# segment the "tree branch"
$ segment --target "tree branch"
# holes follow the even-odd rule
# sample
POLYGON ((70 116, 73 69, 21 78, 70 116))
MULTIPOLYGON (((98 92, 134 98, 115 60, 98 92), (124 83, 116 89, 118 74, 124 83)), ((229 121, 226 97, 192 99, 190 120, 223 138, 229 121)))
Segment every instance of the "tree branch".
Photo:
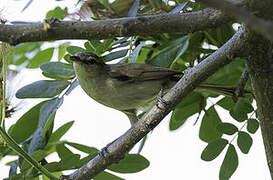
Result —
POLYGON ((272 43, 261 36, 256 34, 252 33, 250 41, 251 42, 247 48, 250 50, 247 59, 247 66, 249 74, 251 79, 253 91, 255 96, 255 98, 257 105, 257 112, 260 123, 264 145, 267 159, 267 161, 271 176, 273 179, 273 132, 273 115, 272 111, 273 107, 273 73, 272 69, 273 65, 272 48, 273 48, 272 43))
POLYGON ((158 104, 155 106, 147 113, 132 127, 125 133, 116 140, 107 146, 103 152, 98 154, 95 158, 90 161, 85 165, 70 175, 61 177, 62 180, 81 180, 90 179, 105 169, 110 165, 115 162, 117 162, 123 158, 125 153, 129 151, 132 147, 148 133, 159 124, 164 117, 184 98, 198 86, 201 82, 205 80, 226 64, 230 63, 232 59, 238 55, 242 55, 243 53, 247 53, 244 47, 246 44, 247 38, 245 35, 245 28, 240 28, 236 34, 225 44, 215 52, 203 61, 186 72, 184 76, 180 80, 163 98, 167 105, 163 104, 158 104))
POLYGON ((256 16, 245 9, 236 5, 236 4, 226 0, 198 0, 198 2, 202 3, 211 7, 219 9, 239 20, 243 21, 246 25, 250 27, 251 29, 267 38, 269 40, 273 40, 273 30, 272 32, 273 26, 273 22, 271 21, 267 21, 256 16))
POLYGON ((237 101, 239 97, 243 97, 244 95, 244 89, 246 85, 249 78, 249 74, 247 70, 247 67, 246 67, 243 72, 238 83, 236 87, 234 96, 233 97, 234 100, 237 101))
POLYGON ((214 28, 231 20, 232 19, 220 11, 208 8, 200 11, 187 13, 169 14, 163 14, 150 16, 136 17, 129 17, 117 19, 90 21, 54 21, 51 23, 49 28, 45 28, 46 23, 31 23, 10 25, 6 24, 0 25, 0 40, 15 45, 24 42, 45 41, 67 39, 105 39, 113 37, 122 36, 147 35, 153 35, 157 33, 192 32, 198 31, 210 28, 214 28))

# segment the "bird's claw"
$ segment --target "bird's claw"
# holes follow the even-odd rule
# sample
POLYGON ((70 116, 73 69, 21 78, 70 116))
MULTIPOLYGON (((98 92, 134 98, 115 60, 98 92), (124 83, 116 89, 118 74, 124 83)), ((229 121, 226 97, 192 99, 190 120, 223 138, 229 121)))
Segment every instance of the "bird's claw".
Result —
POLYGON ((157 108, 162 109, 164 109, 168 104, 168 102, 163 99, 163 90, 162 88, 157 96, 156 104, 157 108))
POLYGON ((45 20, 45 24, 46 23, 50 25, 52 25, 61 21, 59 19, 55 17, 51 17, 51 18, 45 20))

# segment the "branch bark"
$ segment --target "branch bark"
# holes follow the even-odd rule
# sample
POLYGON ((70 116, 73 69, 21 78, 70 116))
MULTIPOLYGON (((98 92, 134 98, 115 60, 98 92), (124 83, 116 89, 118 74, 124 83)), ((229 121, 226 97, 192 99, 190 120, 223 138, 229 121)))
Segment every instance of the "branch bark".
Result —
POLYGON ((6 24, 0 24, 0 41, 9 42, 12 46, 23 42, 48 41, 50 40, 73 39, 105 39, 113 37, 122 36, 147 35, 153 35, 159 33, 165 33, 184 32, 186 33, 198 31, 210 28, 215 28, 231 20, 232 19, 220 11, 208 8, 200 11, 180 14, 163 14, 150 16, 136 17, 130 17, 115 19, 92 21, 53 21, 48 29, 45 29, 45 23, 31 23, 10 25, 6 24))
POLYGON ((102 153, 100 153, 93 159, 84 166, 79 169, 70 175, 61 177, 62 180, 81 180, 90 179, 105 169, 110 165, 115 162, 117 162, 123 158, 125 153, 129 151, 132 147, 148 133, 159 124, 164 117, 184 98, 196 87, 203 81, 213 74, 222 67, 231 62, 231 60, 238 55, 242 56, 243 53, 247 53, 245 47, 247 42, 247 38, 245 35, 245 28, 241 28, 231 39, 214 53, 203 61, 186 72, 184 76, 180 80, 163 98, 167 105, 163 104, 159 104, 155 106, 147 113, 132 127, 115 141, 108 145, 102 153))
POLYGON ((257 104, 258 116, 260 122, 262 133, 265 149, 268 164, 271 176, 273 178, 273 120, 273 115, 272 111, 273 107, 273 63, 272 50, 273 46, 269 41, 259 35, 252 33, 249 46, 250 53, 247 59, 248 70, 252 83, 253 90, 257 104))

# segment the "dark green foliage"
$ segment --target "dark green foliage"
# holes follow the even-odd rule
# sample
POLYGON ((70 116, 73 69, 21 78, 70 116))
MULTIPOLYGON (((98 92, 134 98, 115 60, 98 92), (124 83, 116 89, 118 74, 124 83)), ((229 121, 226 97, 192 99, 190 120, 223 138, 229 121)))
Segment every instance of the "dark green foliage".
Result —
POLYGON ((259 127, 259 123, 258 120, 254 119, 248 119, 247 124, 247 128, 248 132, 249 132, 253 134, 257 131, 259 127))
POLYGON ((253 107, 252 106, 246 99, 242 99, 240 98, 233 107, 230 112, 230 115, 236 120, 240 122, 247 120, 247 114, 254 111, 253 107))
POLYGON ((238 156, 235 147, 231 144, 230 143, 226 154, 220 169, 219 179, 222 180, 228 180, 232 175, 234 173, 238 166, 238 156))
POLYGON ((105 180, 109 179, 114 180, 124 180, 124 179, 114 175, 108 172, 102 171, 104 172, 99 173, 98 175, 94 177, 94 180, 105 180))
POLYGON ((59 62, 48 62, 40 65, 40 69, 42 70, 44 75, 49 75, 46 77, 49 77, 55 79, 63 79, 68 80, 74 77, 75 75, 74 70, 72 64, 70 64, 59 62))
POLYGON ((52 80, 41 80, 25 86, 20 89, 16 92, 16 97, 21 99, 26 98, 48 98, 53 97, 61 93, 69 84, 69 82, 68 81, 52 80))
POLYGON ((50 11, 48 11, 48 13, 46 15, 46 19, 48 19, 54 17, 60 20, 65 19, 63 18, 67 15, 68 11, 67 13, 68 9, 67 8, 61 9, 60 7, 56 7, 56 8, 50 11))
POLYGON ((222 133, 218 132, 216 128, 221 122, 221 120, 219 116, 214 107, 215 106, 211 106, 206 112, 202 120, 201 126, 200 128, 199 135, 200 139, 204 141, 209 143, 209 142, 214 140, 222 136, 222 133))
POLYGON ((50 61, 53 55, 54 48, 50 48, 40 51, 31 59, 30 60, 27 66, 27 68, 37 68, 41 65, 40 64, 50 61))
POLYGON ((218 139, 217 139, 209 143, 203 151, 201 155, 201 159, 205 161, 209 161, 213 160, 221 153, 228 143, 229 142, 225 139, 220 138, 218 139))
POLYGON ((165 67, 169 67, 172 63, 174 61, 180 57, 186 50, 188 45, 187 36, 173 40, 163 49, 148 61, 149 64, 165 67))
POLYGON ((115 172, 124 173, 133 173, 138 172, 148 167, 149 165, 149 161, 145 158, 139 154, 127 154, 123 160, 122 160, 117 164, 113 164, 109 167, 107 168, 115 172))
MULTIPOLYGON (((57 46, 49 44, 46 49, 40 47, 44 44, 39 42, 25 43, 15 46, 13 51, 8 58, 10 64, 16 66, 15 70, 19 71, 23 68, 41 68, 43 76, 52 80, 41 80, 25 86, 16 92, 16 98, 47 98, 32 108, 19 118, 16 123, 11 126, 8 131, 11 136, 17 143, 21 143, 23 148, 52 172, 59 176, 63 170, 71 170, 81 167, 97 155, 99 149, 89 146, 61 139, 73 125, 73 121, 68 122, 53 131, 55 116, 64 99, 78 84, 69 56, 79 52, 94 52, 105 62, 115 61, 121 63, 147 63, 182 71, 199 63, 214 52, 216 48, 210 49, 211 45, 220 48, 234 33, 231 22, 215 29, 191 33, 155 34, 149 36, 121 37, 102 40, 87 40, 82 47, 70 45, 70 42, 65 42, 57 46), (57 153, 60 159, 56 159, 52 162, 46 162, 45 158, 52 153, 57 153), (84 153, 83 157, 73 152, 75 149, 84 153), (53 55, 55 48, 56 50, 56 59, 53 55)), ((255 133, 260 125, 257 119, 247 117, 254 110, 251 104, 254 97, 247 96, 235 102, 232 97, 225 97, 209 108, 206 107, 208 98, 220 96, 215 93, 199 89, 182 100, 173 111, 171 117, 169 125, 169 130, 175 130, 182 126, 188 119, 197 113, 202 116, 201 112, 205 113, 202 119, 199 134, 200 139, 208 143, 201 156, 203 160, 210 161, 219 156, 228 144, 227 152, 221 166, 219 176, 220 180, 229 179, 238 167, 238 158, 236 150, 231 141, 221 138, 222 134, 233 135, 231 138, 238 136, 237 142, 240 149, 244 154, 248 153, 252 144, 252 139, 249 134, 233 124, 215 110, 217 104, 228 111, 233 118, 239 122, 247 122, 246 130, 250 133, 255 133)), ((177 13, 181 10, 187 13, 189 7, 194 11, 205 8, 198 3, 182 0, 177 1, 176 7, 167 5, 161 1, 128 1, 119 1, 114 5, 104 0, 95 0, 92 11, 96 19, 113 17, 128 16, 133 17, 137 16, 150 15, 154 10, 161 12, 177 13), (115 5, 122 3, 122 12, 115 5)), ((243 59, 230 59, 231 63, 226 66, 209 78, 206 82, 219 85, 236 86, 245 67, 243 59)), ((139 154, 127 154, 123 160, 110 166, 108 170, 120 173, 136 173, 148 167, 150 162, 139 154)), ((22 157, 12 165, 12 179, 22 179, 26 177, 37 180, 39 173, 26 161, 22 157), (15 170, 21 174, 14 174, 15 170)), ((68 13, 67 8, 57 7, 47 13, 46 18, 55 17, 62 20, 68 13)), ((14 151, 0 141, 0 159, 9 155, 15 155, 14 151)), ((103 171, 94 178, 95 180, 122 179, 116 175, 103 171)), ((245 87, 251 89, 249 83, 245 87)))
POLYGON ((22 116, 17 121, 13 127, 12 125, 12 130, 9 132, 11 136, 17 143, 21 143, 22 142, 28 138, 33 134, 35 130, 38 126, 39 116, 41 106, 46 102, 42 102, 33 107, 22 116), (31 122, 30 120, 31 118, 31 122))
POLYGON ((204 103, 206 102, 202 100, 202 95, 199 93, 193 92, 182 101, 181 102, 181 103, 177 105, 172 114, 169 125, 170 130, 175 130, 184 124, 187 119, 191 116, 196 113, 198 113, 202 110, 201 107, 204 106, 202 107, 206 106, 201 104, 204 102, 204 103))
POLYGON ((232 135, 238 131, 238 128, 234 125, 230 123, 222 123, 220 124, 216 127, 218 131, 224 134, 231 135, 232 135))
POLYGON ((247 154, 249 151, 252 145, 253 141, 251 137, 248 133, 241 131, 238 132, 238 137, 237 142, 238 146, 243 153, 247 154))

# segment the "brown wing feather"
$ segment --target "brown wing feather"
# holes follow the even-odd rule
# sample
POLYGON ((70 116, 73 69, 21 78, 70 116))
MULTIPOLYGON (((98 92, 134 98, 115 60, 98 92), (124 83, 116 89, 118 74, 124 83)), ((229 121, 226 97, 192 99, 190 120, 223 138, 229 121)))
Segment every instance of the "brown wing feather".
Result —
POLYGON ((177 75, 182 74, 182 72, 176 71, 169 69, 161 67, 151 65, 147 64, 115 64, 113 65, 109 65, 108 73, 110 77, 116 78, 131 79, 147 80, 151 80, 160 79, 173 76, 173 75, 177 75))

